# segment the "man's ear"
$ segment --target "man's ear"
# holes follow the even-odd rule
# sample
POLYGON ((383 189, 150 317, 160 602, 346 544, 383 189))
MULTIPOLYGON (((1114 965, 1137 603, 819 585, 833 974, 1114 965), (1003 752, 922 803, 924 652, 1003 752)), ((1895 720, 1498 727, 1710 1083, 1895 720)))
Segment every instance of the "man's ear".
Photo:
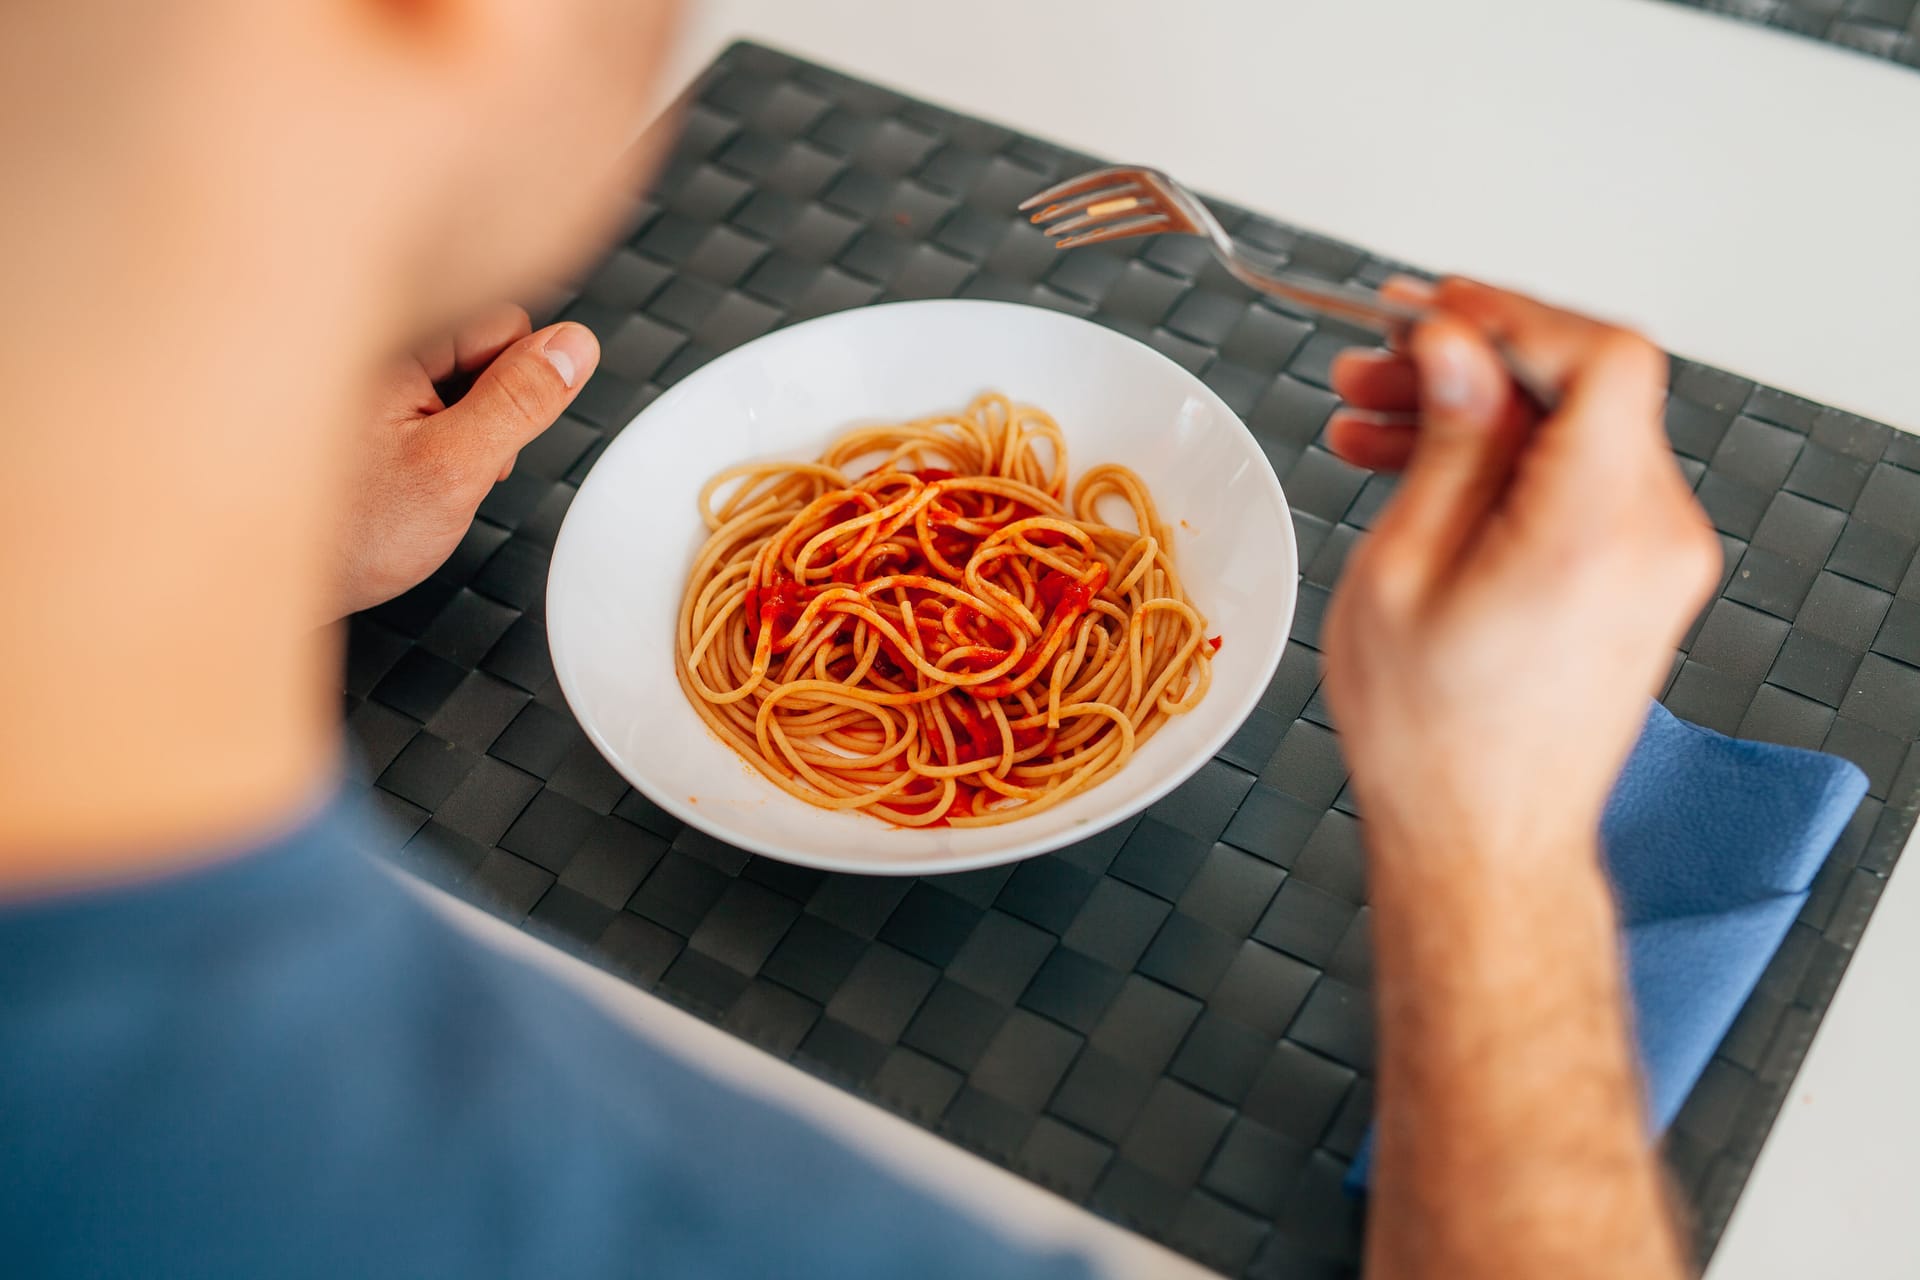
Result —
MULTIPOLYGON (((487 42, 510 36, 513 17, 500 12, 502 0, 330 0, 353 13, 355 20, 372 34, 416 56, 423 55, 439 63, 468 58, 477 53, 485 54, 487 42)), ((549 0, 522 1, 520 8, 537 11, 549 0)))
POLYGON ((366 17, 397 32, 434 31, 459 23, 458 10, 468 7, 468 0, 344 0, 350 6, 363 12, 366 17))

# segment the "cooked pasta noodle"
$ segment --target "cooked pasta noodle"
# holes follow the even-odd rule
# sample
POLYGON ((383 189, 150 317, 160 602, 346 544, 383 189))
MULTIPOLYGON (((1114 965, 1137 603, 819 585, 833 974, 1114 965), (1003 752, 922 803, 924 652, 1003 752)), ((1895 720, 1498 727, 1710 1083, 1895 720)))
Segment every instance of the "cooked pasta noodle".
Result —
POLYGON ((815 462, 761 462, 730 468, 707 482, 698 501, 711 534, 694 560, 679 615, 675 662, 681 684, 707 725, 771 781, 801 799, 829 809, 860 810, 901 826, 987 826, 1045 810, 1115 775, 1145 738, 1205 696, 1218 639, 1206 640, 1206 621, 1183 593, 1169 537, 1139 476, 1117 465, 1094 466, 1068 491, 1066 442, 1047 413, 986 394, 958 413, 848 431, 815 462), (1131 528, 1106 523, 1097 511, 1105 499, 1129 509, 1131 528))

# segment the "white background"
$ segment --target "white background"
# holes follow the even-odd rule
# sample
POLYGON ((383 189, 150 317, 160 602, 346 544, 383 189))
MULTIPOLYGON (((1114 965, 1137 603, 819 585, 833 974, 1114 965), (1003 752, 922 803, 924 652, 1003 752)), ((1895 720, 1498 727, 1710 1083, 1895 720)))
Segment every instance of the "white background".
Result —
MULTIPOLYGON (((1920 429, 1920 146, 1920 72, 1650 0, 1098 0, 1074 5, 1028 0, 711 0, 693 17, 677 68, 682 80, 741 34, 1097 154, 1160 165, 1200 189, 1424 266, 1473 274, 1642 326, 1670 349, 1911 429, 1920 429)), ((1920 872, 1903 871, 1885 896, 1712 1267, 1712 1277, 1920 1276, 1920 1181, 1912 1154, 1920 1148, 1920 872)), ((1190 1273, 1183 1262, 611 980, 591 974, 488 920, 474 926, 578 976, 636 1024, 727 1072, 793 1102, 1014 1230, 1085 1243, 1119 1273, 1190 1273)))

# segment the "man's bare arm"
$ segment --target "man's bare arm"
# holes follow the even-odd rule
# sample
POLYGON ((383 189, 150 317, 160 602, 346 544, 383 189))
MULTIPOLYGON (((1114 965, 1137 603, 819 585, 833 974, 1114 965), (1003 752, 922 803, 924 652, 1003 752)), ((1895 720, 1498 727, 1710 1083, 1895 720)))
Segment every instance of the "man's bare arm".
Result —
POLYGON ((1592 846, 1534 850, 1496 861, 1462 850, 1437 850, 1418 839, 1393 847, 1377 839, 1371 847, 1382 1049, 1369 1273, 1376 1277, 1671 1277, 1682 1272, 1657 1170, 1644 1133, 1641 1100, 1629 1052, 1613 916, 1592 846))
POLYGON ((1420 327, 1405 354, 1345 356, 1335 382, 1357 409, 1331 424, 1333 447, 1355 462, 1407 472, 1372 537, 1355 552, 1328 621, 1328 681, 1366 821, 1374 921, 1381 1067, 1369 1239, 1369 1273, 1384 1278, 1678 1277, 1685 1269, 1648 1137, 1632 1054, 1614 912, 1596 844, 1601 809, 1679 637, 1716 579, 1718 545, 1665 447, 1660 421, 1665 360, 1639 338, 1467 282, 1447 282, 1430 298, 1448 315, 1420 327), (1551 377, 1563 392, 1559 408, 1544 419, 1512 385, 1489 337, 1551 377))

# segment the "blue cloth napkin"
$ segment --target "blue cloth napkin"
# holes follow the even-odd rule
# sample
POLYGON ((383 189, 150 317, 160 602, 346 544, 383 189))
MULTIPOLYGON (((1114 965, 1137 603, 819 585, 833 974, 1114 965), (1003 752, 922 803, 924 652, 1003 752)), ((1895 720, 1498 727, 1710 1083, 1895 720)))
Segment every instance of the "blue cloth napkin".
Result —
MULTIPOLYGON (((1867 779, 1851 762, 1821 753, 1735 739, 1681 721, 1656 703, 1607 804, 1601 831, 1607 867, 1618 898, 1638 1052, 1646 1083, 1650 1125, 1657 1133, 1670 1124, 1803 906, 1813 879, 1866 793, 1867 779)), ((1350 1191, 1364 1191, 1372 1152, 1370 1135, 1347 1176, 1350 1191)))

